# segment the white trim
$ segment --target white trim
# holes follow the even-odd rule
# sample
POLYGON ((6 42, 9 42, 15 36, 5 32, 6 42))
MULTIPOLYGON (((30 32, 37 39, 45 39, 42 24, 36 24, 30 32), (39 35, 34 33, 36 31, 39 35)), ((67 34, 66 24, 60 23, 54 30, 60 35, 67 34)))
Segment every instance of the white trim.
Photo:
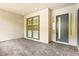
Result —
POLYGON ((70 45, 69 43, 57 41, 54 41, 54 42, 63 44, 70 45))
POLYGON ((69 43, 57 41, 53 41, 53 42, 63 44, 67 45, 76 46, 77 48, 77 45, 73 45, 69 43))
POLYGON ((23 37, 26 39, 35 41, 44 43, 48 44, 50 42, 44 42, 37 39, 37 40, 33 38, 23 37))

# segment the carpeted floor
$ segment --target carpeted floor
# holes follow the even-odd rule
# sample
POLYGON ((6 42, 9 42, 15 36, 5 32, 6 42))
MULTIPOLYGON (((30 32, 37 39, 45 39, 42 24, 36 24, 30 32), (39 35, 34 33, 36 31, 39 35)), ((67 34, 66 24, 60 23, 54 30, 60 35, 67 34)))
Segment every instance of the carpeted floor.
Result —
POLYGON ((52 42, 48 44, 37 42, 31 40, 23 39, 16 39, 14 40, 10 40, 2 42, 0 42, 0 56, 64 56, 62 55, 67 56, 75 56, 79 55, 79 52, 77 48, 72 46, 68 46, 66 45, 60 44, 53 42, 52 42))

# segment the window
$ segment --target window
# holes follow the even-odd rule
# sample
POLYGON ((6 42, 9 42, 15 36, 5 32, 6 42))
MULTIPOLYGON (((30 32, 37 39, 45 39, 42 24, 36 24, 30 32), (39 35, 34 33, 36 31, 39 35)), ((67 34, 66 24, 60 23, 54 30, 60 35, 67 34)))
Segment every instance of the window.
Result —
POLYGON ((39 18, 41 17, 37 16, 33 16, 35 17, 28 18, 26 22, 27 22, 26 26, 27 24, 26 30, 27 30, 26 34, 27 32, 27 37, 32 38, 39 39, 39 31, 40 27, 39 26, 40 23, 39 18))
POLYGON ((27 37, 30 37, 31 39, 32 35, 32 18, 28 18, 27 21, 27 30, 26 34, 27 32, 27 37))

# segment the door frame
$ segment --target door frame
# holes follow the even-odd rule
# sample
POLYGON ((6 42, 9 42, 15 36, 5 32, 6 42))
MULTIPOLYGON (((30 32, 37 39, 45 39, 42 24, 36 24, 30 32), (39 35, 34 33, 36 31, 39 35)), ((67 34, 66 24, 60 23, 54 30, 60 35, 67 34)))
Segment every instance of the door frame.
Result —
POLYGON ((79 8, 77 11, 77 44, 79 47, 79 37, 78 34, 79 36, 78 30, 79 32, 79 25, 78 27, 79 23, 79 8))

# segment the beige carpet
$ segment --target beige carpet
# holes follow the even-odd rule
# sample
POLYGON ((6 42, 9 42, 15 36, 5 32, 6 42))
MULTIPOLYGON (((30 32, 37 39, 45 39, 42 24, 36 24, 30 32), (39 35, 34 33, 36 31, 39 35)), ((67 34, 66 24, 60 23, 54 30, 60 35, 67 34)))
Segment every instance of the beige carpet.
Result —
POLYGON ((71 56, 69 55, 74 56, 79 55, 79 52, 76 47, 70 46, 65 45, 56 43, 54 42, 52 42, 48 44, 46 44, 34 41, 25 39, 13 39, 15 40, 10 40, 2 42, 0 42, 0 56, 64 56, 62 55, 67 56, 71 56))

